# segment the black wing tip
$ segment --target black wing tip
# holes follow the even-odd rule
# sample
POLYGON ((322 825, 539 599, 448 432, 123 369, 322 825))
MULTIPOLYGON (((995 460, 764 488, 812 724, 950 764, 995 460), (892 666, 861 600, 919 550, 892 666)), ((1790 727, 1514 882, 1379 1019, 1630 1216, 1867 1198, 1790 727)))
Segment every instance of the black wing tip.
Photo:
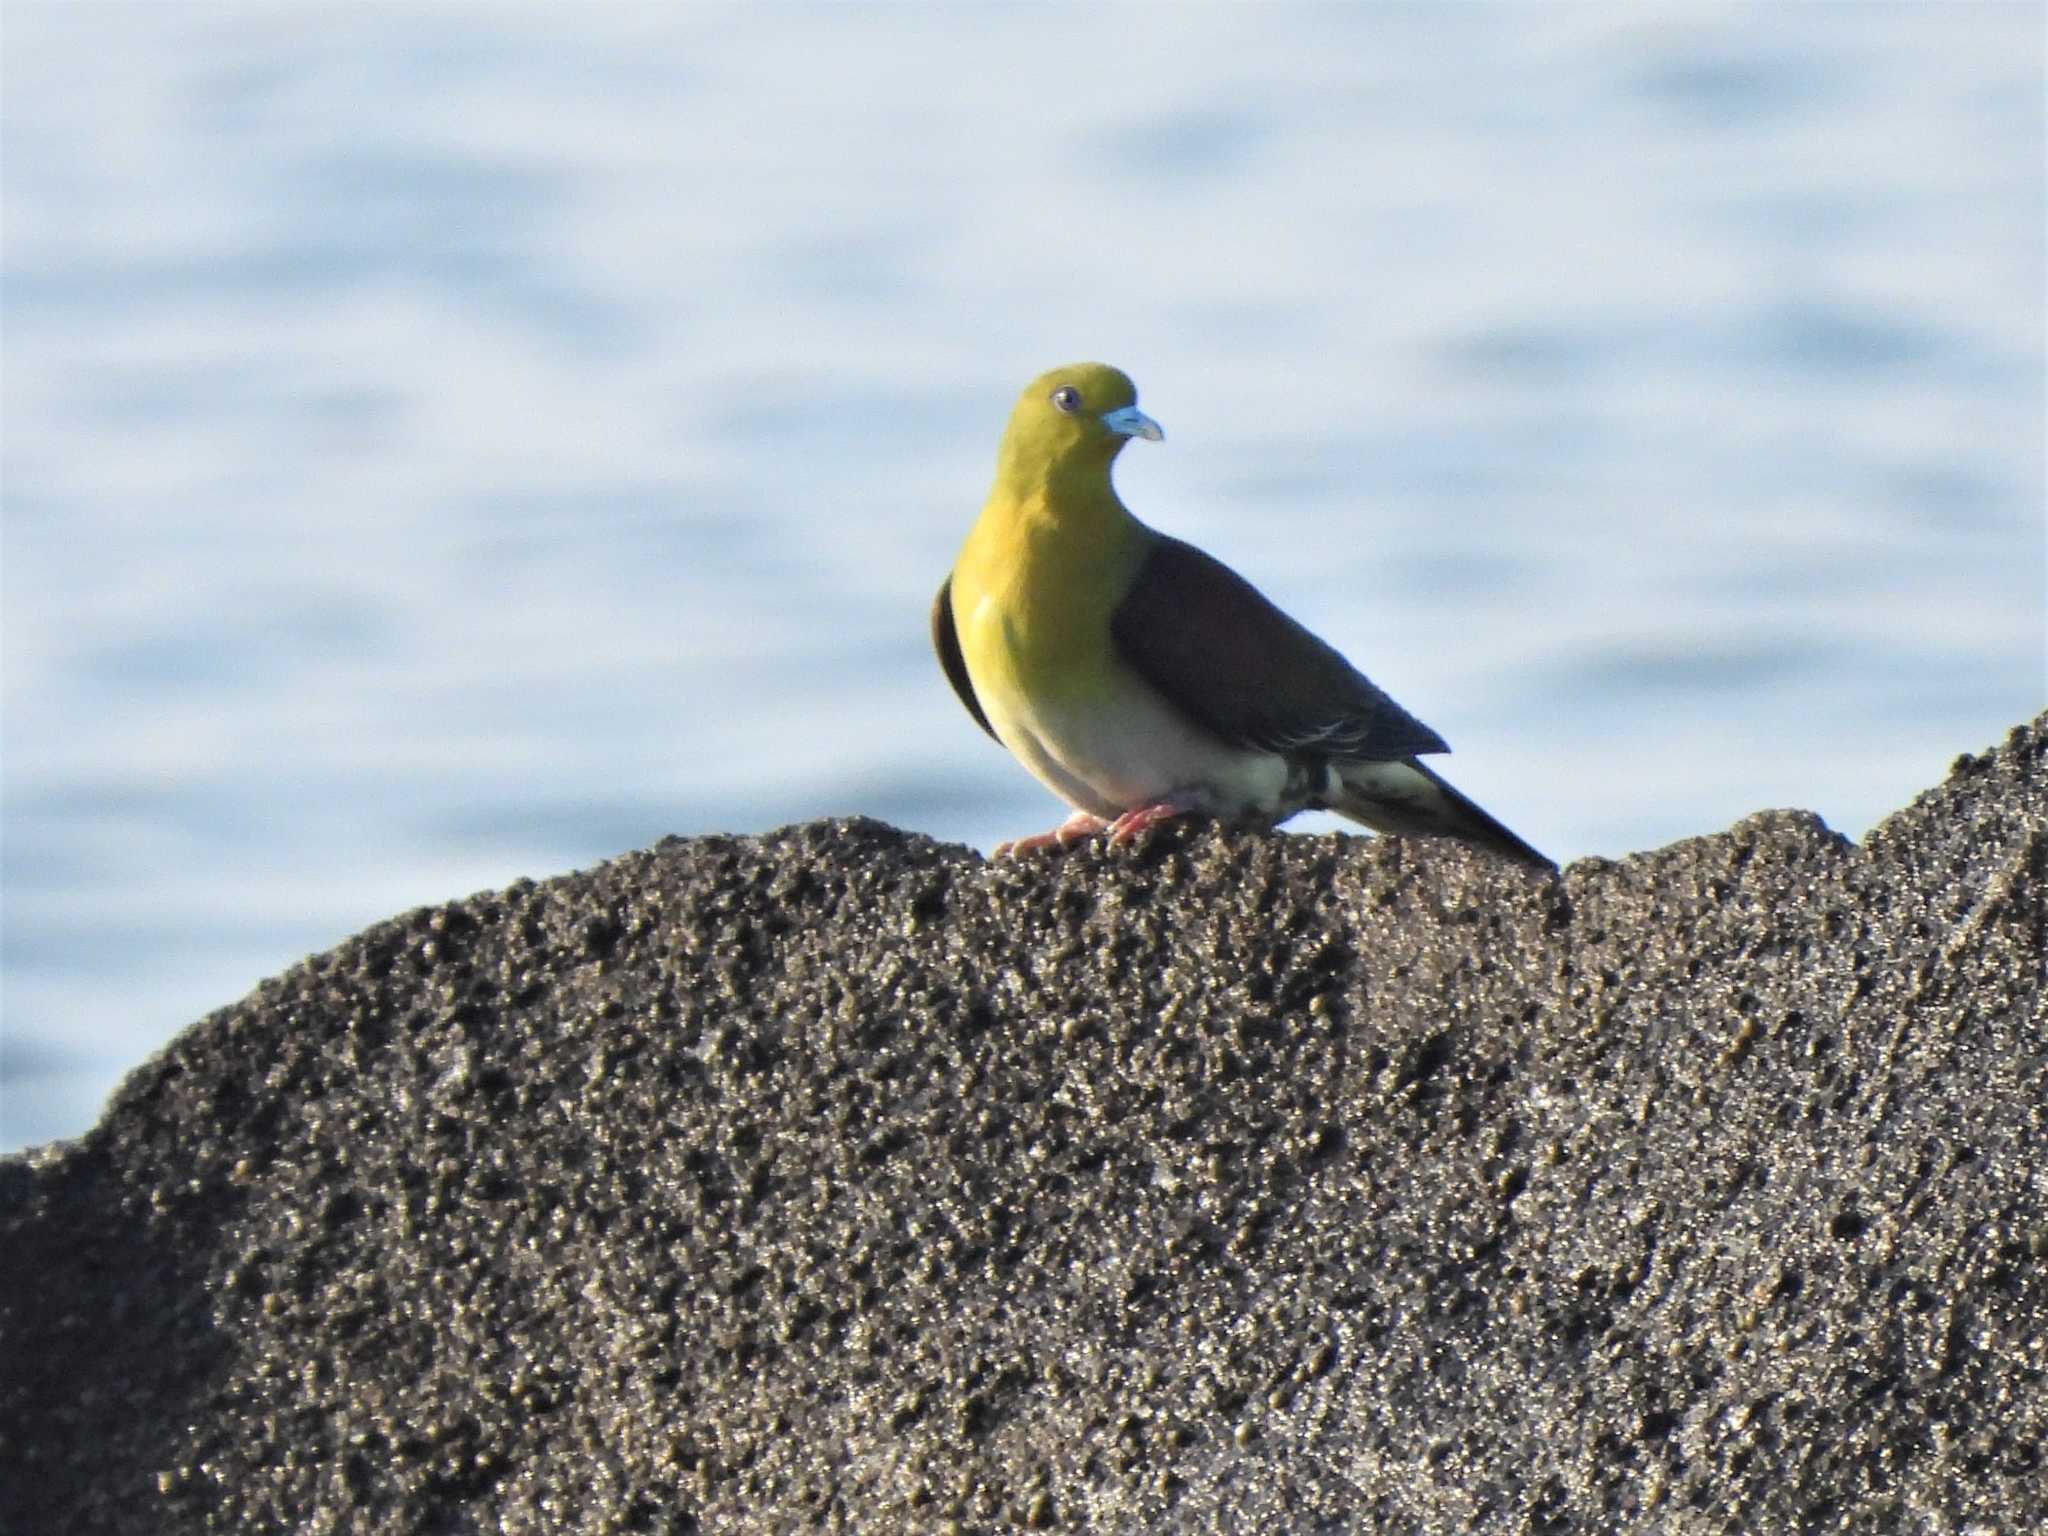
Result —
POLYGON ((1384 833, 1439 837, 1457 841, 1503 859, 1556 877, 1558 865, 1423 763, 1410 756, 1405 764, 1428 782, 1435 794, 1381 798, 1367 794, 1348 804, 1333 804, 1332 808, 1384 833))
POLYGON ((1505 843, 1492 846, 1491 850, 1512 861, 1555 878, 1560 874, 1560 866, 1553 860, 1514 834, 1508 832, 1508 839, 1505 843))
POLYGON ((1554 876, 1560 872, 1558 864, 1464 796, 1456 795, 1460 814, 1454 824, 1443 827, 1443 834, 1520 865, 1554 876))

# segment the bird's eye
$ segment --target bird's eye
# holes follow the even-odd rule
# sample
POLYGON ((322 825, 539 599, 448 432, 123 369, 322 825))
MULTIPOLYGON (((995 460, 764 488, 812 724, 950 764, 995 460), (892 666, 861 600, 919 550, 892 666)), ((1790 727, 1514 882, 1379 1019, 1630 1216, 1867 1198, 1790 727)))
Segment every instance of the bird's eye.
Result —
POLYGON ((1079 391, 1072 386, 1061 386, 1051 394, 1050 399, 1057 409, 1064 413, 1072 414, 1078 411, 1081 405, 1081 397, 1079 391))

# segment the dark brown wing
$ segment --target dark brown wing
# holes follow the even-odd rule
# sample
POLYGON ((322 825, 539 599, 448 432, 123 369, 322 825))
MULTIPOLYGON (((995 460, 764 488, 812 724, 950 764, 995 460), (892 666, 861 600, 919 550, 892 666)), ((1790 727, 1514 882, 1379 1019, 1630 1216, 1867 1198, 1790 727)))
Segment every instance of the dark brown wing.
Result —
POLYGON ((938 590, 931 611, 931 628, 933 644, 943 669, 957 696, 982 729, 995 739, 995 734, 976 697, 959 645, 950 603, 950 574, 938 590))
POLYGON ((1226 742, 1285 755, 1360 761, 1392 761, 1449 750, 1439 735, 1403 710, 1330 647, 1279 610, 1235 572, 1189 544, 1162 535, 1112 619, 1112 635, 1124 660, 1186 715, 1226 742))

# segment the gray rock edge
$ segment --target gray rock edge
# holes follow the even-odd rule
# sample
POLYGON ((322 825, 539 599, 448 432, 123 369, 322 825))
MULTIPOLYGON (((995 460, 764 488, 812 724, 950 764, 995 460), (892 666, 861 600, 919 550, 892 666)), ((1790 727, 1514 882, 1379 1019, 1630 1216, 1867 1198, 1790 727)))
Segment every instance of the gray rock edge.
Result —
POLYGON ((1001 864, 863 819, 680 842, 381 923, 194 1025, 126 1082, 88 1136, 0 1162, 0 1532, 1384 1531, 2030 1532, 2048 1529, 2048 1057, 2041 990, 2048 919, 2048 715, 1851 844, 1791 811, 1621 861, 1582 860, 1554 883, 1442 843, 1168 828, 1132 849, 1001 864))

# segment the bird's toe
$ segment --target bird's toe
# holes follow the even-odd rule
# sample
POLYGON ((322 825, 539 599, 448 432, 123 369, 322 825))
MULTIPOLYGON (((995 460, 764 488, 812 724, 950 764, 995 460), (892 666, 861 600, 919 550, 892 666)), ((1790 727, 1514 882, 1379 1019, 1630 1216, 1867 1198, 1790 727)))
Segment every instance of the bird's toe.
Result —
POLYGON ((1018 857, 1050 849, 1059 851, 1084 838, 1099 834, 1112 825, 1104 819, 1085 812, 1076 812, 1057 827, 1049 831, 999 843, 993 852, 996 858, 1018 857))
POLYGON ((1127 811, 1110 823, 1108 830, 1109 841, 1115 846, 1126 846, 1134 841, 1151 827, 1187 814, 1193 807, 1177 798, 1171 798, 1127 811))

